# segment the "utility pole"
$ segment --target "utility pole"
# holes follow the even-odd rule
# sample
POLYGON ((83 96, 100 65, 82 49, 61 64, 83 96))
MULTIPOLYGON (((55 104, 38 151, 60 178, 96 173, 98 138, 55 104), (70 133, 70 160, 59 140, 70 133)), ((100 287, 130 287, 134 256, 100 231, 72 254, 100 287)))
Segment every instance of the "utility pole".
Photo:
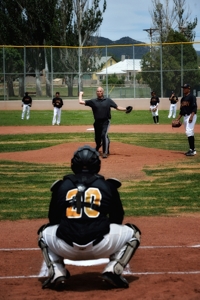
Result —
POLYGON ((150 45, 151 43, 150 51, 151 53, 152 43, 152 37, 154 32, 158 30, 159 29, 154 28, 150 28, 148 29, 144 29, 142 30, 148 32, 148 33, 150 36, 150 45))

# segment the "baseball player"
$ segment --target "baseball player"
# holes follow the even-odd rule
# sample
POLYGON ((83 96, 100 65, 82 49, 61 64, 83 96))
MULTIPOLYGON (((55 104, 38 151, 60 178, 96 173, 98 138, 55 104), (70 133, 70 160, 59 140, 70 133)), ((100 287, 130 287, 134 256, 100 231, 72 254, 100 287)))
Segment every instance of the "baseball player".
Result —
POLYGON ((104 90, 102 87, 98 87, 96 91, 97 97, 97 98, 89 100, 84 101, 82 98, 83 92, 79 92, 79 103, 83 105, 91 107, 93 112, 94 120, 95 120, 93 125, 94 127, 95 134, 96 150, 98 151, 102 144, 103 152, 102 158, 107 158, 109 151, 110 141, 108 135, 108 131, 110 126, 111 116, 111 108, 115 108, 117 110, 122 111, 126 111, 124 112, 129 113, 133 110, 132 109, 131 105, 125 108, 117 105, 112 99, 104 97, 104 90))
POLYGON ((54 108, 53 115, 52 125, 56 125, 54 124, 60 125, 61 119, 61 109, 63 105, 63 101, 61 97, 60 99, 60 93, 58 92, 56 92, 55 97, 54 99, 53 97, 52 104, 54 108))
POLYGON ((150 108, 149 110, 151 111, 154 123, 157 124, 159 124, 159 117, 158 110, 158 106, 160 102, 159 97, 157 97, 155 91, 152 91, 151 94, 150 104, 150 108))
POLYGON ((61 289, 65 287, 66 282, 70 275, 69 271, 65 268, 64 259, 77 260, 87 260, 105 258, 109 258, 109 262, 105 267, 101 275, 102 279, 117 288, 129 288, 129 283, 122 275, 124 269, 133 256, 140 243, 140 230, 133 224, 128 223, 122 226, 124 212, 118 190, 122 183, 115 179, 105 179, 102 175, 98 174, 101 166, 101 162, 99 158, 99 154, 95 149, 85 145, 76 151, 71 161, 71 167, 73 174, 64 176, 62 180, 56 181, 51 188, 52 193, 48 216, 49 220, 49 224, 43 226, 38 230, 39 238, 39 247, 41 248, 48 270, 49 275, 47 280, 43 284, 43 288, 61 289))
POLYGON ((183 121, 185 129, 186 136, 188 137, 189 149, 190 150, 184 154, 187 156, 192 156, 196 155, 195 142, 194 134, 194 130, 197 118, 197 103, 196 98, 193 94, 192 95, 190 90, 191 88, 189 84, 184 84, 184 85, 180 87, 183 88, 183 97, 181 98, 180 105, 180 112, 178 117, 177 120, 180 120, 183 115, 184 120, 183 121))
POLYGON ((173 90, 172 93, 169 99, 170 102, 170 106, 168 118, 172 118, 170 117, 176 118, 176 114, 177 106, 178 98, 175 94, 173 90))
POLYGON ((28 92, 25 92, 25 96, 22 99, 22 112, 21 119, 23 120, 25 117, 26 116, 27 121, 30 117, 30 108, 32 105, 32 99, 28 94, 28 92))

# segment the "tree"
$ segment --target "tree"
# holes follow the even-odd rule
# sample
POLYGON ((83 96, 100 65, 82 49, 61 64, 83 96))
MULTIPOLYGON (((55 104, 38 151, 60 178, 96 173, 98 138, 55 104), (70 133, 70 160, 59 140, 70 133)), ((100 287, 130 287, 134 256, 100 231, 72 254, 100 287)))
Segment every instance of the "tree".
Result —
POLYGON ((154 41, 165 42, 171 29, 181 32, 187 39, 189 41, 193 41, 195 37, 194 29, 197 25, 197 18, 195 18, 193 22, 190 20, 191 12, 186 7, 186 0, 172 0, 173 4, 170 9, 170 0, 164 0, 164 4, 161 3, 160 0, 152 0, 152 10, 150 10, 150 14, 152 18, 153 27, 157 29, 156 33, 159 34, 152 38, 154 41))
MULTIPOLYGON (((8 48, 4 47, 5 48, 0 49, 0 57, 1 61, 5 60, 6 71, 5 80, 6 78, 7 86, 7 93, 8 97, 12 97, 15 96, 13 84, 13 80, 16 78, 18 78, 18 75, 19 71, 23 72, 23 67, 24 65, 21 54, 19 49, 12 48, 8 48)), ((0 72, 4 73, 1 67, 1 66, 0 67, 0 72)))
POLYGON ((149 84, 152 89, 154 89, 161 94, 161 84, 165 96, 169 90, 174 90, 179 93, 181 84, 181 80, 184 74, 184 81, 194 85, 199 81, 199 75, 197 61, 197 56, 196 52, 191 44, 183 44, 189 41, 192 41, 195 35, 193 31, 197 24, 197 18, 192 22, 189 21, 190 14, 185 9, 185 0, 172 0, 174 5, 170 10, 169 0, 165 0, 163 5, 159 0, 152 0, 153 8, 151 12, 152 20, 155 29, 157 29, 156 34, 153 39, 157 43, 151 47, 151 52, 145 55, 142 60, 142 77, 143 81, 149 84), (170 43, 179 43, 180 44, 174 45, 170 43), (162 83, 161 80, 161 74, 162 76, 162 83))
POLYGON ((196 52, 191 44, 184 44, 187 40, 181 33, 171 30, 169 33, 167 40, 168 43, 164 45, 158 47, 154 47, 152 52, 147 53, 142 60, 142 78, 144 82, 148 83, 151 88, 156 90, 158 94, 161 94, 161 90, 160 55, 160 49, 162 49, 162 60, 163 92, 166 97, 169 90, 174 90, 177 94, 180 92, 182 67, 184 70, 184 82, 189 82, 193 87, 199 82, 200 78, 197 61, 197 56, 196 52), (179 41, 181 43, 173 44, 179 41))
POLYGON ((68 86, 68 96, 73 96, 73 83, 74 79, 78 74, 80 75, 79 82, 82 76, 81 66, 83 70, 87 70, 89 66, 89 60, 94 50, 88 49, 83 51, 82 48, 84 46, 90 46, 93 40, 91 38, 97 31, 101 24, 103 20, 102 16, 106 9, 106 0, 104 0, 102 11, 100 8, 100 0, 70 0, 72 1, 64 0, 60 0, 58 8, 58 13, 60 17, 60 21, 57 25, 57 30, 61 32, 60 36, 60 45, 65 46, 73 46, 80 47, 76 50, 68 47, 60 47, 60 58, 59 67, 63 66, 60 70, 67 71, 65 75, 65 81, 68 86), (69 18, 66 18, 66 14, 67 16, 70 10, 69 18), (71 12, 71 7, 74 9, 71 12))
MULTIPOLYGON (((52 20, 54 20, 55 12, 55 8, 58 0, 42 0, 44 1, 36 0, 2 0, 0 3, 0 15, 1 21, 0 26, 0 30, 2 33, 0 41, 3 41, 2 44, 19 45, 35 45, 40 46, 44 45, 45 41, 50 39, 52 32, 52 20)), ((36 78, 36 90, 38 95, 41 95, 40 74, 41 71, 44 67, 44 52, 42 47, 34 47, 27 50, 26 61, 26 71, 30 70, 30 64, 33 71, 34 69, 34 75, 36 78)))
MULTIPOLYGON (((124 85, 125 81, 125 77, 123 76, 120 78, 118 78, 116 74, 111 74, 113 75, 109 75, 108 78, 108 84, 113 85, 124 85)), ((107 81, 105 80, 104 79, 102 83, 105 84, 106 84, 107 81)))

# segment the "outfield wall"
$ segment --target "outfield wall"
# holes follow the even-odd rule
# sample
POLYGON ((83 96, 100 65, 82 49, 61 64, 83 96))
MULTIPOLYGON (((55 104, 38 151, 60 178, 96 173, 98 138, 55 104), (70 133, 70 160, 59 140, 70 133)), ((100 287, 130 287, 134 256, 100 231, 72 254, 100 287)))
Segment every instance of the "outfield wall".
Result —
MULTIPOLYGON (((128 99, 112 99, 120 106, 121 106, 125 107, 130 105, 133 106, 134 111, 135 110, 148 110, 149 108, 150 102, 150 98, 146 98, 130 99, 126 98, 128 99)), ((7 110, 20 110, 22 109, 21 105, 21 101, 17 100, 19 101, 7 100, 9 101, 0 101, 0 111, 7 110)), ((35 100, 33 99, 32 111, 33 110, 51 110, 53 109, 52 102, 51 100, 35 100)), ((87 110, 91 108, 88 107, 83 106, 85 105, 80 105, 77 100, 64 100, 63 98, 64 105, 62 109, 65 110, 79 110, 83 109, 87 110)), ((170 105, 170 102, 168 98, 160 98, 160 102, 159 107, 160 110, 168 110, 170 105)), ((179 103, 178 101, 177 108, 178 109, 179 107, 179 103)), ((200 98, 197 98, 197 102, 198 100, 200 98)))

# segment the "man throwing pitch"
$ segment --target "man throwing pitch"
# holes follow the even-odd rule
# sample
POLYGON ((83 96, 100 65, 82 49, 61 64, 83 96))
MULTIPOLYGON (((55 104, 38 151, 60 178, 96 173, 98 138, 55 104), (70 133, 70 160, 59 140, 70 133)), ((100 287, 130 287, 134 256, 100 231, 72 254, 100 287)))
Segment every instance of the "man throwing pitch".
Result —
POLYGON ((65 175, 63 179, 55 182, 50 189, 52 193, 48 216, 49 218, 49 224, 43 226, 38 230, 39 238, 38 242, 43 254, 48 269, 49 275, 48 279, 43 284, 43 288, 64 289, 70 275, 69 271, 65 268, 64 259, 77 260, 87 260, 103 258, 110 258, 101 275, 102 280, 117 288, 129 288, 129 283, 122 275, 124 269, 131 259, 140 244, 140 237, 141 233, 135 224, 128 223, 123 225, 124 212, 118 190, 122 183, 115 179, 106 179, 99 174, 101 163, 98 152, 89 146, 85 145, 76 151, 71 161, 71 167, 73 174, 65 175))
POLYGON ((182 98, 180 104, 180 112, 178 117, 177 120, 180 120, 183 115, 184 119, 184 123, 186 136, 188 137, 189 149, 190 150, 184 154, 187 156, 192 156, 196 155, 195 143, 194 132, 194 128, 196 123, 197 117, 197 104, 196 97, 192 94, 191 93, 189 84, 185 84, 182 86, 184 95, 182 98))
POLYGON ((112 99, 104 97, 104 90, 102 87, 98 87, 96 91, 97 97, 97 98, 89 100, 84 101, 82 98, 83 92, 79 92, 79 103, 83 105, 91 107, 93 112, 94 120, 95 120, 93 126, 94 126, 95 134, 96 150, 98 151, 102 144, 103 152, 103 158, 107 158, 107 157, 109 153, 109 148, 110 140, 109 142, 108 132, 110 124, 111 116, 111 107, 117 110, 121 111, 125 111, 126 113, 130 113, 132 110, 132 106, 129 106, 125 108, 117 105, 112 99))

